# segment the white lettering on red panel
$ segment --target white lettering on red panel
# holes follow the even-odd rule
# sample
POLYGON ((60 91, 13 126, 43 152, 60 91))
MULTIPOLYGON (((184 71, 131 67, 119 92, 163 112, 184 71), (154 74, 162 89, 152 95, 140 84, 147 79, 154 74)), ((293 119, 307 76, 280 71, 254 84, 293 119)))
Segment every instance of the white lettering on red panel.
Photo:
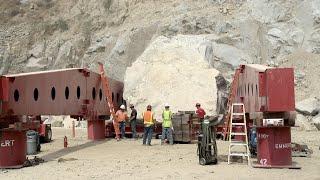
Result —
POLYGON ((15 140, 4 140, 4 141, 0 143, 0 147, 9 147, 13 146, 15 140))
POLYGON ((267 134, 258 134, 258 139, 268 139, 269 135, 267 134))
POLYGON ((264 166, 268 165, 267 164, 267 159, 260 159, 260 164, 264 166))
POLYGON ((291 143, 284 143, 280 144, 275 144, 275 149, 286 149, 291 148, 291 143))

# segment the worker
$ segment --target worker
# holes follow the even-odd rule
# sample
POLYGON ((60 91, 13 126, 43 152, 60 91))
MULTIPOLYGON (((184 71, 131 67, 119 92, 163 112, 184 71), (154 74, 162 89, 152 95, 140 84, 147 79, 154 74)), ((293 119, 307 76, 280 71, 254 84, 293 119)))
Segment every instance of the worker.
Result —
MULTIPOLYGON (((125 105, 121 105, 119 110, 116 113, 116 119, 120 126, 121 134, 121 138, 124 139, 125 139, 125 129, 126 123, 125 123, 128 118, 127 114, 125 110, 125 105)), ((119 134, 116 134, 116 138, 119 142, 119 134)))
POLYGON ((162 126, 162 131, 161 144, 163 144, 165 139, 167 138, 169 141, 170 145, 173 145, 172 128, 172 113, 169 108, 170 108, 169 104, 167 102, 165 105, 165 108, 162 114, 163 121, 162 126))
POLYGON ((199 119, 201 125, 200 129, 201 127, 201 133, 202 131, 204 117, 206 114, 206 113, 202 107, 201 109, 201 104, 200 103, 196 103, 196 109, 197 107, 196 113, 199 119))
POLYGON ((130 119, 130 123, 132 134, 132 139, 135 139, 136 137, 136 123, 137 113, 136 109, 135 109, 133 104, 130 104, 131 113, 130 117, 129 121, 130 119))
POLYGON ((144 130, 143 141, 143 145, 147 145, 151 146, 151 141, 153 132, 153 128, 155 123, 154 114, 153 114, 151 105, 148 105, 147 107, 147 111, 145 111, 142 115, 144 123, 144 130))

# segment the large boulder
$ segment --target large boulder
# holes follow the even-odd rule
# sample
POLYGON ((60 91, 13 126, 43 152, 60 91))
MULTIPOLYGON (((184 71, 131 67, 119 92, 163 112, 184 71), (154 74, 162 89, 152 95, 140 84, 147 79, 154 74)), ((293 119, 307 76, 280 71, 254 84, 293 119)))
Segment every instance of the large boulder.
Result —
POLYGON ((156 113, 156 118, 160 120, 162 111, 166 102, 170 104, 173 112, 180 110, 185 111, 195 110, 195 103, 199 102, 206 111, 208 115, 216 114, 217 92, 217 86, 215 77, 220 73, 217 70, 211 67, 205 57, 207 44, 211 43, 203 36, 195 36, 179 35, 171 38, 161 36, 156 39, 132 65, 131 67, 127 68, 124 80, 124 98, 130 103, 134 104, 140 115, 146 108, 148 104, 152 105, 153 109, 156 113))
POLYGON ((312 125, 313 123, 305 116, 301 114, 297 114, 296 120, 295 121, 295 125, 299 127, 298 128, 299 130, 310 131, 316 130, 314 126, 312 125))
POLYGON ((320 115, 318 115, 312 118, 312 122, 317 129, 320 130, 320 115))
POLYGON ((311 115, 313 116, 318 114, 319 112, 320 104, 320 100, 318 98, 314 97, 313 98, 309 98, 299 102, 296 105, 296 110, 301 113, 305 115, 311 115))

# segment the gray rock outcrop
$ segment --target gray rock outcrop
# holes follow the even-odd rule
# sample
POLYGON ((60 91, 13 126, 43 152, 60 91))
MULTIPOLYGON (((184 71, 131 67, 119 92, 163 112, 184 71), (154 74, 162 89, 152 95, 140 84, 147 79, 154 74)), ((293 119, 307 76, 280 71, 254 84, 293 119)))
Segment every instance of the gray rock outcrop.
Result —
POLYGON ((319 112, 320 105, 320 101, 319 99, 314 97, 315 98, 304 99, 306 100, 301 101, 296 104, 296 110, 301 113, 305 115, 310 115, 314 116, 318 114, 319 112))

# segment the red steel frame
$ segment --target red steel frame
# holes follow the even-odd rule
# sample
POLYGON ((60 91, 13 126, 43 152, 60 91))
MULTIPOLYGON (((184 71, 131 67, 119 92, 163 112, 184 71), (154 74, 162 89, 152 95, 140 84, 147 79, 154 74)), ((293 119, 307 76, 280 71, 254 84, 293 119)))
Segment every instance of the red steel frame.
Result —
MULTIPOLYGON (((108 108, 106 98, 102 90, 100 74, 85 69, 77 68, 67 69, 10 75, 0 76, 0 157, 0 168, 6 168, 21 167, 26 157, 26 140, 25 134, 26 130, 40 128, 40 124, 39 120, 31 120, 24 118, 29 116, 52 115, 70 115, 73 117, 83 117, 88 120, 88 138, 92 140, 96 140, 105 138, 105 125, 104 116, 110 116, 110 112, 108 108)), ((112 93, 112 100, 116 108, 123 103, 123 83, 109 78, 109 86, 112 93)))
POLYGON ((236 99, 237 102, 242 102, 245 104, 246 112, 254 116, 254 113, 259 112, 286 112, 295 111, 294 86, 294 75, 293 68, 273 68, 261 65, 252 64, 250 65, 242 65, 241 70, 237 92, 236 99))
POLYGON ((239 79, 235 101, 238 102, 244 103, 248 120, 249 131, 254 122, 257 127, 257 151, 258 165, 254 165, 254 167, 277 167, 275 168, 284 167, 292 167, 291 150, 291 137, 290 126, 294 125, 295 115, 294 81, 294 72, 293 68, 276 68, 255 64, 250 64, 246 65, 241 65, 239 79), (266 118, 284 118, 285 125, 281 127, 263 127, 261 121, 266 118))

